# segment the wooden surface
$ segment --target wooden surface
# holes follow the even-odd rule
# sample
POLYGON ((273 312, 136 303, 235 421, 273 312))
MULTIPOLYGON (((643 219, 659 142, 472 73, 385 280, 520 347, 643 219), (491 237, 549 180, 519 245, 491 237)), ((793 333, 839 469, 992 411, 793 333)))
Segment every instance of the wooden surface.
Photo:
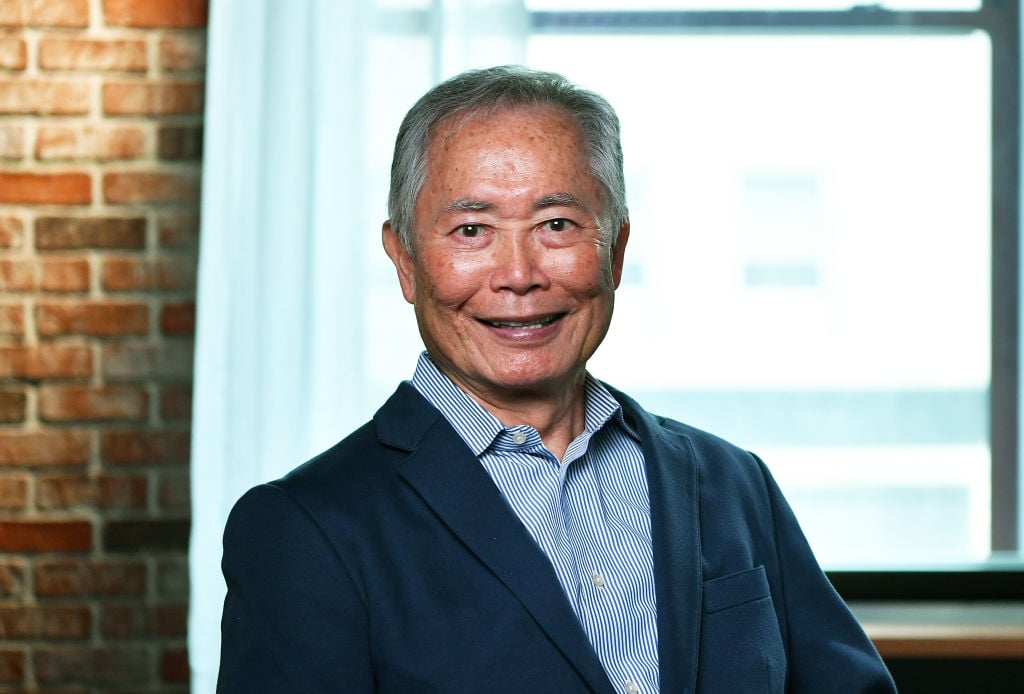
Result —
POLYGON ((851 608, 883 657, 960 658, 1013 658, 1024 659, 1024 604, 966 604, 887 605, 883 604, 859 605, 852 604, 851 608))

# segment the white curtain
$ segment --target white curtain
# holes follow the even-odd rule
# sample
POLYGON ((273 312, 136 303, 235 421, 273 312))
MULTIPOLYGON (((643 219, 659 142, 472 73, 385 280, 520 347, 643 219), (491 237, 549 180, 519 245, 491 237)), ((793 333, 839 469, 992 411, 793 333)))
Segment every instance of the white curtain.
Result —
POLYGON ((385 394, 410 373, 420 346, 410 310, 405 306, 379 242, 392 144, 399 121, 413 101, 434 82, 469 67, 524 61, 528 19, 521 0, 433 0, 416 9, 410 0, 212 0, 210 13, 204 172, 192 450, 193 527, 190 553, 191 595, 189 646, 195 694, 214 692, 219 654, 219 621, 225 589, 219 566, 223 525, 233 503, 248 487, 277 477, 334 442, 371 416, 385 394))

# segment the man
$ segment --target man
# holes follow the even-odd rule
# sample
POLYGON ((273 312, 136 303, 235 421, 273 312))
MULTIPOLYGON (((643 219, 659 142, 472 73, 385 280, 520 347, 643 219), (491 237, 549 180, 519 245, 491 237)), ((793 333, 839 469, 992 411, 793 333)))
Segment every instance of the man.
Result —
POLYGON ((223 566, 228 588, 224 612, 220 692, 673 692, 891 692, 895 688, 876 652, 820 570, 775 482, 757 458, 703 432, 648 414, 638 404, 588 375, 586 365, 608 328, 629 234, 617 117, 605 101, 553 74, 504 67, 462 74, 429 91, 409 112, 398 134, 383 241, 427 346, 410 383, 403 383, 369 424, 279 481, 253 489, 237 503, 226 528, 223 566))

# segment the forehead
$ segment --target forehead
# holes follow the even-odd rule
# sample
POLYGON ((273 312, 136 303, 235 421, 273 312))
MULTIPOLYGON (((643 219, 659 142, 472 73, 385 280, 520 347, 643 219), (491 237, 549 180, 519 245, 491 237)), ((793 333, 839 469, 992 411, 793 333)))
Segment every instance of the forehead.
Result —
POLYGON ((427 167, 452 154, 463 156, 479 149, 508 147, 525 145, 546 150, 556 151, 563 156, 568 153, 583 155, 585 147, 580 126, 576 117, 566 109, 556 104, 542 104, 530 106, 500 106, 492 111, 456 114, 440 122, 428 143, 427 156, 427 167))

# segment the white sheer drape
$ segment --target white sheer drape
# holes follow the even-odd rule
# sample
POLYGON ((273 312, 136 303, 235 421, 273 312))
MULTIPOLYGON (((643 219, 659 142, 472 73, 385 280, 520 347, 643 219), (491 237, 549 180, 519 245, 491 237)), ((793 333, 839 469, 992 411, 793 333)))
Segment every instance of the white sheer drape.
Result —
POLYGON ((217 0, 211 2, 192 456, 193 526, 190 559, 192 586, 189 640, 195 694, 214 691, 219 653, 219 623, 224 591, 219 565, 223 524, 232 504, 249 486, 274 478, 335 441, 370 416, 384 393, 410 374, 420 342, 378 241, 383 219, 391 143, 403 113, 432 82, 469 67, 523 61, 528 18, 520 0, 437 0, 417 10, 409 1, 311 0, 217 0))

